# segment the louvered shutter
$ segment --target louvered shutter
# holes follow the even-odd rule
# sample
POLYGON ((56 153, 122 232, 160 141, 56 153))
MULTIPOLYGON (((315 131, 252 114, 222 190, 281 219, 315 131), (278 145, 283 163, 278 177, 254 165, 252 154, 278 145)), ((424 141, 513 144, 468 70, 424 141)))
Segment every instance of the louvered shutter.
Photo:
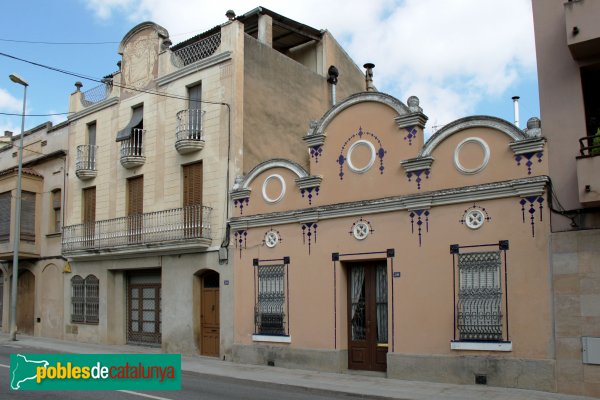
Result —
POLYGON ((11 216, 11 192, 0 193, 0 242, 8 242, 10 238, 11 216))
POLYGON ((20 237, 22 241, 35 242, 35 215, 36 195, 35 193, 23 191, 21 195, 21 220, 20 237))

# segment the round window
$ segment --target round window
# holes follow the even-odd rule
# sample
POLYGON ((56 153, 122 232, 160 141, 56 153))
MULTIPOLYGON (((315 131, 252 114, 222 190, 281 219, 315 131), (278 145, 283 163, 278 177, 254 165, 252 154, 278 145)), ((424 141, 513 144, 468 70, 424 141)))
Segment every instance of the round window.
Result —
POLYGON ((485 216, 483 212, 477 209, 473 209, 473 210, 468 211, 465 217, 465 224, 471 229, 479 229, 483 224, 485 220, 485 216))
POLYGON ((359 222, 354 225, 354 226, 352 230, 353 235, 356 239, 360 240, 364 240, 368 235, 370 231, 368 224, 364 222, 359 222))
POLYGON ((274 231, 270 231, 266 233, 265 238, 265 243, 267 247, 272 248, 276 246, 278 244, 279 240, 279 235, 274 231))

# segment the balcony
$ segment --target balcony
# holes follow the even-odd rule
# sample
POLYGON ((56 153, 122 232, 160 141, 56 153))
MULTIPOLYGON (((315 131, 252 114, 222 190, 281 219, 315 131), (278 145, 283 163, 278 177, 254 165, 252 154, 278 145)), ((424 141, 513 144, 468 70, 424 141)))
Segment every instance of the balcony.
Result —
POLYGON ((600 15, 600 3, 596 0, 570 0, 564 4, 565 8, 566 29, 567 43, 574 59, 583 59, 600 54, 600 24, 598 24, 597 16, 600 15))
POLYGON ((190 110, 183 110, 177 113, 176 139, 175 146, 177 151, 181 154, 188 154, 202 150, 204 146, 203 121, 205 112, 197 109, 192 109, 190 110))
POLYGON ((579 139, 580 147, 580 154, 577 158, 576 162, 578 186, 579 200, 584 206, 600 206, 600 135, 588 136, 579 139))
POLYGON ((125 168, 129 169, 138 167, 144 165, 146 160, 144 153, 143 141, 146 129, 135 128, 131 130, 131 135, 128 139, 121 141, 120 158, 121 165, 125 168))
POLYGON ((64 255, 75 258, 94 257, 113 255, 164 253, 172 252, 178 254, 206 249, 212 242, 210 222, 212 208, 198 205, 181 208, 159 211, 100 221, 93 223, 67 226, 63 228, 62 245, 62 251, 64 255))
POLYGON ((78 145, 77 148, 77 152, 75 169, 77 177, 82 180, 87 180, 95 178, 97 175, 96 160, 97 146, 93 145, 78 145))

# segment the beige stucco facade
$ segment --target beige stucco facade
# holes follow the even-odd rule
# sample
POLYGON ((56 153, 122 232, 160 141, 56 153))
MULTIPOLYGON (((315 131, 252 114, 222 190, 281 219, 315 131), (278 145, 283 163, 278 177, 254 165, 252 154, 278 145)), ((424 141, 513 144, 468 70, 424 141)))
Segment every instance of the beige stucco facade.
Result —
MULTIPOLYGON (((23 165, 22 190, 26 197, 32 194, 33 207, 22 206, 21 219, 33 224, 28 230, 35 234, 19 242, 19 279, 23 281, 18 285, 17 328, 19 333, 56 338, 61 338, 64 318, 62 306, 63 292, 63 273, 65 261, 61 254, 61 223, 64 209, 63 200, 68 132, 66 124, 53 125, 46 123, 26 131, 23 140, 23 165)), ((3 227, 8 228, 9 234, 0 241, 0 265, 2 285, 1 317, 2 331, 6 333, 10 332, 10 303, 15 232, 15 215, 16 209, 18 149, 20 145, 20 136, 12 136, 11 141, 12 145, 0 149, 0 194, 10 194, 9 213, 9 223, 3 227)))
POLYGON ((417 99, 411 96, 406 105, 391 96, 373 91, 351 95, 324 114, 303 139, 313 155, 307 170, 289 160, 275 159, 258 165, 237 184, 232 194, 237 209, 231 224, 237 251, 234 256, 235 320, 233 360, 334 371, 360 369, 362 353, 353 351, 355 313, 351 279, 355 266, 384 265, 388 292, 376 304, 386 304, 385 309, 387 330, 377 344, 377 352, 387 347, 387 368, 379 358, 377 367, 393 378, 475 384, 476 376, 483 376, 492 385, 556 391, 552 314, 551 279, 548 256, 549 214, 546 204, 547 166, 545 143, 536 120, 531 120, 532 128, 525 133, 506 121, 491 117, 469 117, 451 123, 423 143, 423 129, 426 119, 417 99), (501 255, 502 327, 500 336, 493 340, 466 340, 455 322, 461 295, 458 260, 461 254, 488 250, 501 255), (285 297, 279 334, 262 334, 263 303, 271 290, 259 271, 282 264, 285 297), (467 226, 472 211, 481 216, 478 227, 467 226), (451 253, 451 245, 460 246, 451 253))
MULTIPOLYGON (((328 33, 305 27, 305 31, 320 34, 323 42, 313 45, 311 56, 306 46, 302 58, 273 38, 271 15, 279 20, 278 28, 299 23, 259 8, 178 45, 172 47, 167 30, 149 21, 134 27, 124 38, 119 48, 122 59, 119 70, 110 76, 106 84, 84 93, 78 87, 70 98, 69 147, 81 151, 70 159, 65 236, 62 251, 70 262, 71 273, 65 275, 63 309, 73 309, 71 279, 94 275, 99 281, 98 322, 83 323, 65 318, 65 339, 116 344, 139 342, 147 329, 153 331, 147 344, 162 347, 163 351, 187 354, 206 354, 229 360, 234 339, 232 254, 226 227, 231 215, 228 192, 236 177, 243 174, 247 158, 256 162, 265 161, 264 141, 298 163, 308 165, 308 153, 296 151, 311 119, 317 118, 331 105, 324 60, 340 61, 347 76, 346 83, 340 83, 340 89, 349 93, 361 89, 365 77, 328 33), (214 272, 218 275, 217 317, 212 333, 217 332, 217 345, 210 341, 211 353, 207 353, 205 298, 211 290, 203 291, 214 272), (148 291, 151 316, 146 328, 136 319, 138 294, 148 291), (132 216, 132 181, 142 180, 144 188, 134 194, 143 199, 134 204, 140 217, 132 216), (201 165, 201 177, 192 183, 186 181, 186 167, 201 165), (90 188, 95 188, 94 223, 89 223, 90 209, 86 205, 90 188), (187 206, 190 196, 201 196, 201 214, 187 206), (199 121, 187 117, 193 108, 201 108, 200 129, 191 126, 199 121), (202 87, 195 100, 198 107, 190 107, 193 87, 202 87), (143 121, 136 119, 136 108, 143 106, 143 121), (136 143, 136 129, 143 129, 143 139, 136 143), (257 33, 250 27, 258 19, 260 23, 257 33), (275 86, 287 81, 289 91, 275 86), (87 157, 95 151, 93 164, 87 157)), ((302 41, 306 38, 293 36, 294 40, 302 41)))

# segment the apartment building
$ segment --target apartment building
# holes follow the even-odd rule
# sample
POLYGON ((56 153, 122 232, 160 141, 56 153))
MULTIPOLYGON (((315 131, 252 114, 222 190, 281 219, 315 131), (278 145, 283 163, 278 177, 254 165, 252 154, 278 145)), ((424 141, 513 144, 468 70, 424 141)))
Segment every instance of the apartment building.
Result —
POLYGON ((554 303, 554 341, 556 360, 557 391, 600 397, 600 208, 600 66, 600 2, 592 0, 533 0, 533 11, 538 69, 541 114, 544 134, 548 138, 549 155, 549 170, 552 191, 551 216, 551 243, 552 295, 554 303))
POLYGON ((314 29, 264 8, 258 8, 239 16, 228 10, 226 22, 174 46, 166 29, 150 21, 137 25, 126 34, 117 50, 122 57, 117 71, 107 76, 100 86, 84 91, 79 83, 70 98, 69 147, 73 152, 68 165, 69 174, 62 251, 72 270, 64 280, 65 338, 78 341, 159 346, 165 351, 230 358, 234 335, 234 279, 227 223, 232 214, 228 191, 237 176, 246 174, 252 166, 276 154, 308 167, 309 154, 300 145, 309 120, 317 118, 333 103, 328 72, 331 64, 340 72, 336 95, 344 98, 364 86, 364 75, 327 31, 314 29))
POLYGON ((6 145, 0 148, 0 322, 3 332, 9 333, 11 287, 14 241, 19 239, 19 269, 17 295, 17 328, 19 333, 60 338, 64 329, 63 296, 63 273, 67 267, 65 260, 61 255, 61 232, 64 210, 64 200, 67 159, 68 130, 66 122, 56 125, 45 123, 24 132, 20 232, 20 237, 16 239, 16 219, 19 137, 10 133, 4 137, 6 145))

